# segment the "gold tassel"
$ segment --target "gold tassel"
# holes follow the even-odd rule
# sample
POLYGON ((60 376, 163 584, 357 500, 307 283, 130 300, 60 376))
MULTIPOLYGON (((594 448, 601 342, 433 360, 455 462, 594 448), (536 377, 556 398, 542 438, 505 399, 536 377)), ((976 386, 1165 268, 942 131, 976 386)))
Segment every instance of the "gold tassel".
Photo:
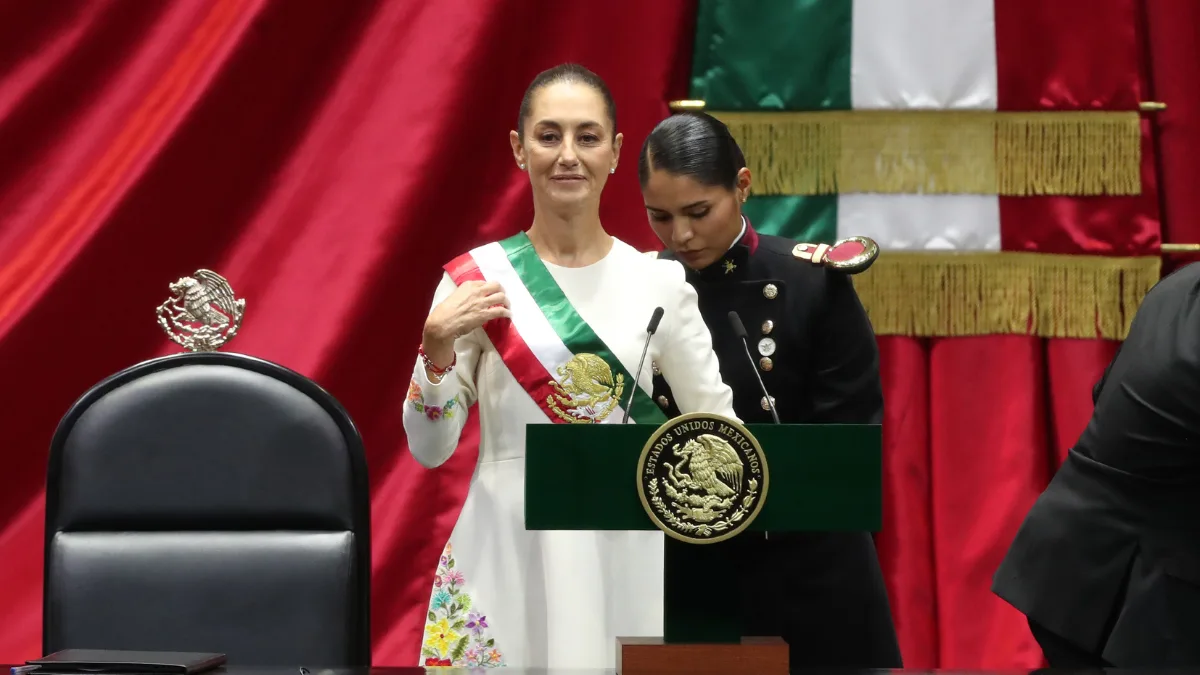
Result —
POLYGON ((883 252, 869 270, 852 278, 858 294, 878 335, 941 337, 999 334, 1032 335, 1048 338, 1124 339, 1143 296, 1161 277, 1161 260, 1158 256, 1124 257, 997 252, 993 253, 883 252))
POLYGON ((714 112, 730 129, 745 154, 757 194, 792 195, 887 193, 1038 195, 1135 195, 1141 192, 1141 130, 1138 112, 1083 111, 1051 112, 1011 112, 944 110, 858 110, 810 112, 714 112))

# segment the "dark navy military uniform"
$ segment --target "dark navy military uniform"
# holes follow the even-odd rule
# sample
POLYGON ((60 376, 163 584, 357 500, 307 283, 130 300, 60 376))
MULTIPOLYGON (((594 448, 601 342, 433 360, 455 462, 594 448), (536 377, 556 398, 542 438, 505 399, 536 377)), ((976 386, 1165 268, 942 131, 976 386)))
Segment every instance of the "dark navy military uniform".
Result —
MULTIPOLYGON (((774 422, 751 368, 757 367, 782 423, 882 423, 883 409, 878 350, 873 331, 847 274, 795 256, 793 240, 755 233, 747 221, 745 233, 722 259, 702 271, 687 270, 687 278, 697 291, 700 312, 710 330, 723 379, 732 388, 735 412, 745 424, 774 422), (753 364, 729 323, 728 312, 737 310, 747 331, 753 364)), ((754 573, 743 575, 743 635, 780 636, 789 642, 792 668, 817 667, 901 668, 902 663, 878 557, 870 533, 744 533, 730 542, 740 547, 744 567, 754 573)), ((667 382, 656 372, 653 397, 669 416, 679 415, 667 382)), ((658 257, 675 259, 668 250, 658 257)))

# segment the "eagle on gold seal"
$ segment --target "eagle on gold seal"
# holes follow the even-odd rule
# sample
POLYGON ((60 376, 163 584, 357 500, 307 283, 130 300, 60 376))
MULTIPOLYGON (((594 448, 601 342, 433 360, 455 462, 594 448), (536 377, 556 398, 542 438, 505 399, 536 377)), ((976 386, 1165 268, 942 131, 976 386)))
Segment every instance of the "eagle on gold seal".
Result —
POLYGON ((766 497, 769 477, 766 458, 757 440, 742 425, 727 417, 706 413, 689 413, 670 420, 657 429, 643 448, 638 467, 638 490, 643 506, 655 525, 669 536, 688 543, 714 543, 728 539, 744 531, 759 513, 766 497))

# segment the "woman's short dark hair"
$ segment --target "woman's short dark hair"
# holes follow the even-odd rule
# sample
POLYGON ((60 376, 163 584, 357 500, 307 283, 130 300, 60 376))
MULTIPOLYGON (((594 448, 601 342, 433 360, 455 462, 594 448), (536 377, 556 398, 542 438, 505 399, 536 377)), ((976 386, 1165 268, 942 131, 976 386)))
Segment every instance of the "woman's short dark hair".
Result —
POLYGON ((660 122, 647 137, 641 149, 638 171, 641 187, 647 186, 651 170, 661 170, 673 175, 691 177, 704 185, 734 189, 737 184, 737 173, 746 166, 743 153, 725 124, 710 115, 700 112, 674 114, 660 122))
POLYGON ((517 132, 523 138, 525 124, 531 114, 532 99, 538 90, 546 86, 559 83, 580 83, 591 87, 600 94, 604 102, 614 138, 616 133, 616 105, 608 86, 597 74, 580 65, 572 63, 565 63, 539 73, 529 85, 520 103, 517 132))

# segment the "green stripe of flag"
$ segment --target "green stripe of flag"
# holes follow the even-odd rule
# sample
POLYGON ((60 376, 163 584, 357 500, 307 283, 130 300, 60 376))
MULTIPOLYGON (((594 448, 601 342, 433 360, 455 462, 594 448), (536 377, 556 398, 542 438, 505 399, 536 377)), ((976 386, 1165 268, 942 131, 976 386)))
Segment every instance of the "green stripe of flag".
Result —
POLYGON ((753 225, 754 229, 760 233, 785 237, 808 243, 832 243, 836 239, 838 220, 838 200, 836 195, 799 196, 781 195, 751 197, 743 206, 743 212, 753 225))
MULTIPOLYGON (((853 0, 699 0, 693 56, 690 98, 704 100, 711 111, 801 110, 848 110, 852 107, 850 83, 853 0)), ((837 195, 806 196, 754 196, 753 187, 744 211, 757 230, 806 242, 833 243, 837 234, 837 195)))

